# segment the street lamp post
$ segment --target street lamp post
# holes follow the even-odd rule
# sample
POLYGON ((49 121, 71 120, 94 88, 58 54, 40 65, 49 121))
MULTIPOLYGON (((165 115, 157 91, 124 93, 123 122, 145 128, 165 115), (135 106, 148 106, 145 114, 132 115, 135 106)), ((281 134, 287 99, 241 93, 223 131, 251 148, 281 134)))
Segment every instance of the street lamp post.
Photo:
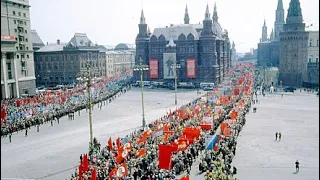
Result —
POLYGON ((91 84, 92 79, 92 75, 90 69, 90 65, 89 63, 85 66, 87 67, 87 71, 85 73, 81 74, 79 80, 82 81, 82 80, 87 81, 88 97, 88 103, 87 103, 89 110, 89 127, 90 141, 90 145, 94 144, 93 143, 93 138, 92 121, 92 110, 91 93, 91 88, 92 84, 91 84))
POLYGON ((140 82, 141 91, 141 95, 142 111, 142 128, 144 129, 146 126, 145 115, 144 108, 144 104, 143 89, 144 85, 143 80, 143 71, 145 70, 149 70, 149 66, 147 65, 143 65, 142 63, 142 59, 140 56, 140 61, 139 66, 134 66, 133 71, 139 71, 140 73, 140 78, 141 84, 140 82))
POLYGON ((175 63, 175 64, 170 67, 175 70, 175 105, 177 105, 177 69, 180 69, 181 68, 180 64, 175 63))

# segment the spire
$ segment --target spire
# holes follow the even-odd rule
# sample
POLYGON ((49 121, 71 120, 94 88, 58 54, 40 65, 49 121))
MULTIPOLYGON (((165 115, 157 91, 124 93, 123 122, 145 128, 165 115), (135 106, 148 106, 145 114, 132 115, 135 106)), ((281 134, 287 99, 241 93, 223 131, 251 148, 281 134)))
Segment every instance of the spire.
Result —
POLYGON ((218 22, 218 18, 217 11, 216 2, 214 5, 213 18, 212 16, 213 22, 218 22))
POLYGON ((267 32, 266 20, 264 20, 264 24, 262 28, 262 36, 261 41, 263 42, 267 41, 268 37, 267 32))
POLYGON ((274 38, 274 33, 273 28, 270 35, 270 40, 273 40, 274 38))
POLYGON ((203 20, 211 20, 210 17, 209 9, 208 4, 207 4, 205 16, 205 19, 203 20))
POLYGON ((142 8, 140 20, 140 24, 146 24, 146 21, 144 15, 143 9, 142 8))
POLYGON ((151 35, 151 32, 149 26, 147 30, 148 35, 151 35))
POLYGON ((189 19, 190 21, 189 17, 187 5, 186 5, 184 19, 184 24, 189 24, 189 19))
POLYGON ((232 45, 233 50, 235 48, 235 44, 233 40, 232 45))
POLYGON ((292 23, 302 23, 303 19, 302 21, 302 14, 299 0, 291 0, 289 6, 287 17, 287 22, 286 22, 287 24, 292 23))
POLYGON ((277 10, 283 10, 283 4, 282 0, 278 0, 277 10))

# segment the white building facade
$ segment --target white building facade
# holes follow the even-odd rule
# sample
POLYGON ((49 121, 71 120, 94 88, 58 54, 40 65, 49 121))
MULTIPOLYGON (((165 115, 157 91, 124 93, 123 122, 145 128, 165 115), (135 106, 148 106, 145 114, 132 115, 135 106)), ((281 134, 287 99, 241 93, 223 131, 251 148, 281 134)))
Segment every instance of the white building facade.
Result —
POLYGON ((133 45, 120 43, 114 49, 106 52, 106 75, 109 77, 117 76, 125 74, 129 74, 132 75, 132 71, 134 64, 135 52, 135 48, 133 45))
POLYGON ((31 37, 30 18, 30 8, 28 0, 2 0, 1 3, 1 99, 19 97, 29 95, 34 95, 36 90, 35 81, 34 61, 33 54, 33 49, 31 37))

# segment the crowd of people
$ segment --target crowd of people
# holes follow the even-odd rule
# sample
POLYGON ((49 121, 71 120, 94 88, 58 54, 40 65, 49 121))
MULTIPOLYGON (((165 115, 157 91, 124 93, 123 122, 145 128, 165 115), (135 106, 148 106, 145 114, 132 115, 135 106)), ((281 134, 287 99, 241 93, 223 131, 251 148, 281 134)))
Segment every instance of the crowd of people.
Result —
MULTIPOLYGON (((50 121, 53 126, 53 121, 58 121, 62 116, 68 115, 69 119, 74 119, 74 113, 83 109, 88 109, 88 96, 87 89, 85 84, 78 84, 72 89, 65 89, 53 92, 49 90, 33 97, 6 99, 1 101, 1 136, 6 136, 15 132, 18 132, 25 129, 27 135, 27 130, 32 126, 39 126, 50 121)), ((126 92, 131 86, 129 80, 123 81, 123 79, 119 85, 119 81, 112 81, 104 82, 102 81, 98 83, 93 87, 91 89, 92 104, 97 104, 99 109, 100 108, 110 102, 121 94, 126 92)))
POLYGON ((102 148, 96 137, 86 157, 80 160, 80 165, 71 176, 71 180, 80 179, 90 179, 94 180, 98 179, 125 180, 133 179, 150 180, 157 180, 174 179, 185 174, 189 175, 194 162, 200 159, 199 171, 205 172, 205 179, 220 180, 231 180, 236 173, 236 168, 231 166, 232 158, 234 157, 237 143, 236 139, 246 121, 244 116, 249 112, 254 94, 251 90, 252 83, 252 74, 249 68, 245 68, 242 73, 238 84, 235 84, 233 94, 225 94, 225 90, 217 88, 212 92, 210 92, 175 111, 169 112, 165 115, 152 123, 146 128, 132 133, 121 139, 117 138, 116 143, 110 138, 107 145, 102 148), (171 159, 168 167, 164 167, 163 157, 159 158, 160 154, 162 154, 160 146, 164 146, 173 148, 168 151, 171 159), (216 134, 220 136, 219 141, 214 144, 218 148, 211 149, 207 149, 206 136, 216 134), (211 124, 204 124, 205 117, 211 117, 211 124), (186 130, 191 128, 191 132, 186 130))

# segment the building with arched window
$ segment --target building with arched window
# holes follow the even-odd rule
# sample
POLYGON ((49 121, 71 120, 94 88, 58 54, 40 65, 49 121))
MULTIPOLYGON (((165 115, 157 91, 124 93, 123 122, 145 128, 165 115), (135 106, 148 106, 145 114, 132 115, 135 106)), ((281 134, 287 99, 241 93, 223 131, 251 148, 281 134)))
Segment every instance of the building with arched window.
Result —
MULTIPOLYGON (((227 30, 223 30, 218 20, 217 8, 215 4, 212 19, 210 16, 208 5, 206 8, 205 17, 202 24, 189 24, 190 19, 187 7, 185 8, 184 24, 172 25, 164 27, 156 28, 151 32, 147 25, 143 10, 141 13, 139 28, 139 32, 136 38, 136 48, 135 65, 139 65, 141 61, 142 64, 149 65, 149 69, 144 74, 144 80, 153 81, 161 81, 165 84, 173 82, 176 75, 178 82, 194 83, 196 86, 203 82, 220 83, 231 65, 231 46, 227 30), (175 66, 175 64, 179 64, 179 66, 175 66), (181 67, 178 69, 174 68, 176 67, 181 67)), ((136 80, 140 79, 139 71, 135 71, 134 76, 136 80)))

